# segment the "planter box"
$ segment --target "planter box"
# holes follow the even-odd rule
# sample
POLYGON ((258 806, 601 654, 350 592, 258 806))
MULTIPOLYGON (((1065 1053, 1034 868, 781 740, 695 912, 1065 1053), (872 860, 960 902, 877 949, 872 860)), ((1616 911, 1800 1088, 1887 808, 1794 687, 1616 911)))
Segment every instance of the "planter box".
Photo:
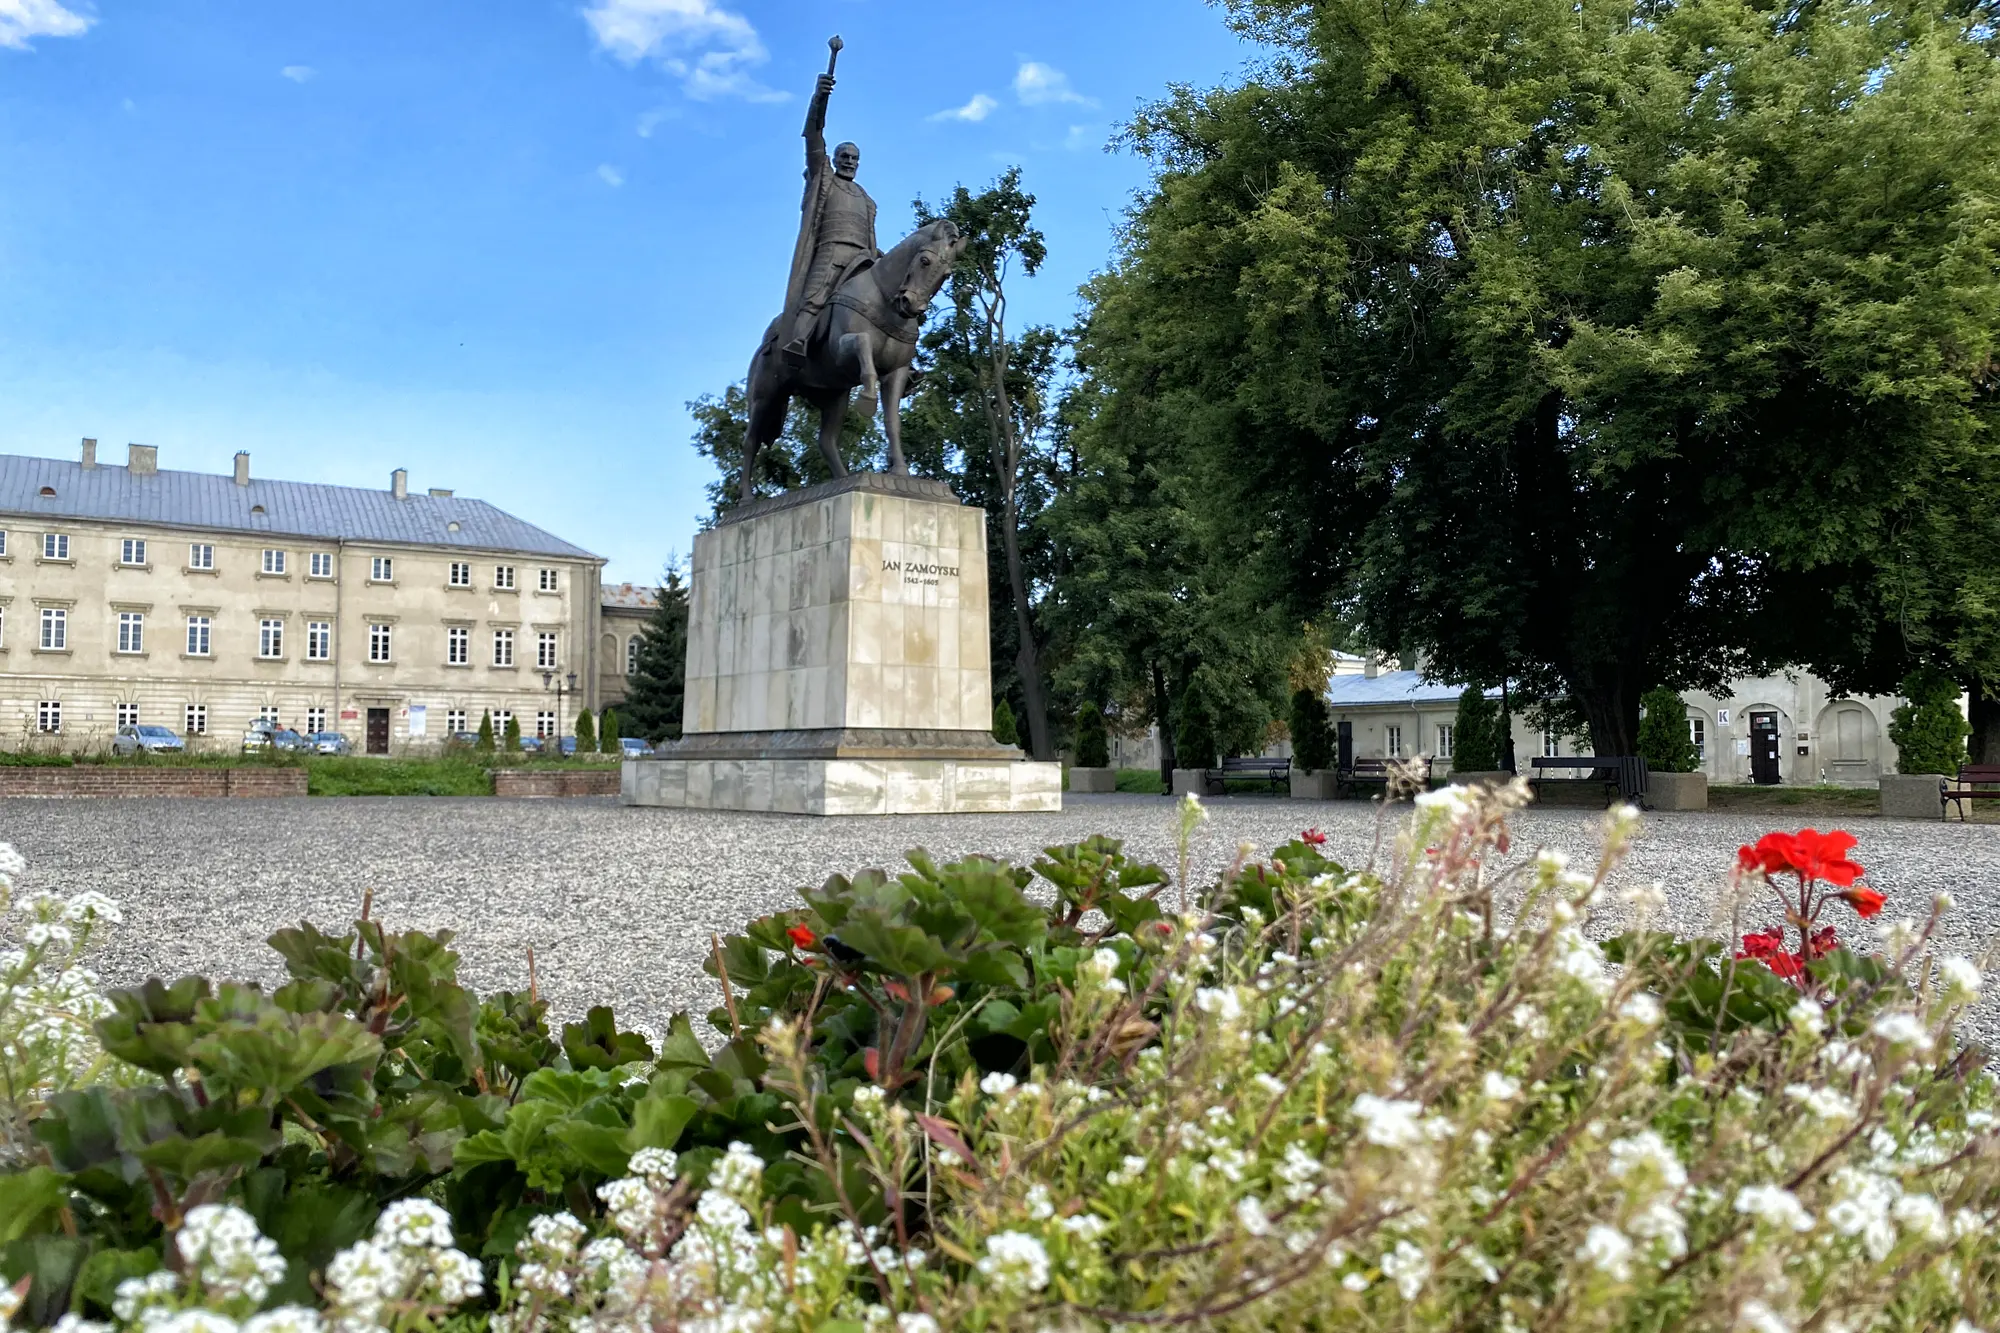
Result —
POLYGON ((242 798, 306 797, 308 776, 303 768, 143 768, 106 765, 78 765, 65 768, 0 768, 0 797, 74 798, 79 797, 138 798, 151 797, 242 798))
POLYGON ((1172 771, 1172 795, 1176 797, 1192 794, 1202 798, 1209 795, 1206 785, 1206 769, 1191 769, 1177 768, 1172 771))
POLYGON ((1338 787, 1338 773, 1332 770, 1305 771, 1294 768, 1290 774, 1290 795, 1293 799, 1316 800, 1331 800, 1336 798, 1338 787))
POLYGON ((1705 773, 1672 773, 1653 771, 1647 777, 1647 789, 1644 803, 1648 809, 1660 811, 1695 811, 1708 809, 1708 783, 1705 773))
POLYGON ((1072 793, 1085 794, 1097 794, 1114 793, 1117 789, 1117 770, 1107 767, 1098 768, 1072 767, 1068 770, 1069 789, 1072 793))
POLYGON ((602 768, 536 772, 502 769, 493 770, 494 795, 504 797, 535 798, 586 796, 616 796, 620 794, 620 769, 602 768))
POLYGON ((1943 775, 1930 774, 1887 775, 1879 778, 1880 788, 1881 815, 1886 818, 1919 819, 1942 821, 1944 808, 1940 792, 1946 780, 1943 775))

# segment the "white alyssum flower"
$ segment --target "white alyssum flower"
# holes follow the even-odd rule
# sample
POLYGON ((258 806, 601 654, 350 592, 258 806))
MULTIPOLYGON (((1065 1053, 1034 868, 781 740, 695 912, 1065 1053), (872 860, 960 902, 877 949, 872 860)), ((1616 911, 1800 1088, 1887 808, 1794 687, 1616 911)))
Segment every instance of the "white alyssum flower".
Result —
POLYGON ((1801 1232, 1811 1231, 1815 1220, 1792 1192, 1774 1184, 1768 1183, 1741 1188, 1734 1199, 1734 1210, 1740 1214, 1752 1216, 1773 1227, 1801 1232))
POLYGON ((1416 1101, 1382 1098, 1364 1092, 1355 1098, 1351 1113, 1361 1122, 1363 1137, 1369 1143, 1390 1148, 1411 1147, 1424 1142, 1425 1134, 1419 1119, 1424 1108, 1416 1101))
POLYGON ((1238 1202, 1235 1212, 1238 1224, 1245 1233, 1254 1237, 1262 1237, 1270 1232, 1271 1226, 1269 1217, 1260 1200, 1253 1196, 1246 1196, 1238 1202))
POLYGON ((1395 1248, 1381 1257, 1382 1276, 1395 1283, 1404 1300, 1413 1302, 1431 1276, 1431 1257, 1406 1240, 1398 1240, 1395 1248))
POLYGON ((1851 1099, 1834 1089, 1800 1083, 1788 1085, 1784 1090, 1785 1096, 1803 1107, 1816 1118, 1836 1124, 1851 1121, 1860 1113, 1851 1099))
POLYGON ((1619 1016, 1647 1027, 1657 1026, 1663 1019, 1665 1013, 1656 998, 1647 993, 1640 992, 1629 997, 1619 1010, 1619 1016))
POLYGON ((1566 926, 1556 932, 1554 939, 1556 951, 1555 966, 1558 971, 1579 981, 1594 994, 1601 996, 1609 993, 1612 983, 1606 972, 1602 949, 1573 926, 1566 926))
POLYGON ((1908 1011, 1892 1011, 1879 1016, 1870 1027, 1871 1034, 1881 1038, 1896 1046, 1907 1046, 1919 1052, 1929 1051, 1932 1045, 1930 1034, 1918 1016, 1908 1011))
POLYGON ((1824 1009, 1818 1002, 1808 997, 1802 997, 1789 1009, 1787 1017, 1792 1026, 1815 1035, 1822 1033, 1825 1027, 1824 1009))
POLYGON ((1198 988, 1194 998, 1196 1009, 1215 1016, 1224 1024, 1233 1024, 1241 1021, 1244 1011, 1237 987, 1198 988))
POLYGON ((295 1305, 284 1305, 256 1314, 243 1323, 241 1333, 324 1333, 325 1325, 319 1311, 295 1305))
POLYGON ((977 1271, 1001 1291, 1019 1295, 1040 1291, 1048 1285, 1050 1262, 1046 1249, 1038 1238, 1023 1232, 1007 1231, 988 1237, 986 1243, 987 1254, 976 1263, 977 1271))
POLYGON ((440 1248, 453 1246, 454 1240, 450 1216, 443 1208, 428 1199, 411 1198, 395 1201, 384 1209, 377 1221, 376 1232, 377 1240, 407 1248, 433 1247, 440 1248))
POLYGON ((932 1316, 922 1313, 903 1313, 896 1316, 896 1333, 939 1333, 939 1326, 932 1316))
POLYGON ((197 1276, 206 1294, 226 1299, 240 1296, 254 1305, 263 1302, 271 1286, 282 1280, 288 1267, 275 1242, 262 1235, 252 1217, 243 1209, 227 1204, 203 1204, 189 1210, 175 1239, 176 1248, 189 1272, 197 1276))
POLYGON ((1982 989, 1983 979, 1977 967, 1966 958, 1951 954, 1938 963, 1938 974, 1941 985, 1948 994, 1968 1000, 1976 997, 1982 989))
POLYGON ((1519 1095, 1521 1088, 1519 1081, 1496 1070, 1490 1070, 1485 1073, 1482 1083, 1482 1091, 1484 1096, 1493 1101, 1504 1102, 1510 1101, 1519 1095))
POLYGON ((1879 1263, 1894 1248, 1897 1236, 1891 1210, 1901 1188, 1893 1179, 1874 1172, 1848 1166, 1835 1172, 1831 1182, 1839 1197, 1825 1212, 1826 1221, 1840 1235, 1859 1238, 1870 1257, 1879 1263))
POLYGON ((1630 1240, 1617 1228, 1599 1222, 1591 1227, 1577 1253, 1577 1258, 1588 1262, 1599 1271, 1618 1281, 1628 1280, 1631 1275, 1631 1264, 1634 1248, 1630 1240))
POLYGON ((1751 1299, 1745 1301, 1739 1308, 1737 1314, 1738 1327, 1753 1333, 1793 1333, 1792 1325, 1777 1312, 1761 1300, 1751 1299))
POLYGON ((997 1071, 986 1074, 980 1082, 979 1088, 982 1093, 994 1097, 1003 1096, 1017 1087, 1017 1080, 1013 1075, 997 1071))

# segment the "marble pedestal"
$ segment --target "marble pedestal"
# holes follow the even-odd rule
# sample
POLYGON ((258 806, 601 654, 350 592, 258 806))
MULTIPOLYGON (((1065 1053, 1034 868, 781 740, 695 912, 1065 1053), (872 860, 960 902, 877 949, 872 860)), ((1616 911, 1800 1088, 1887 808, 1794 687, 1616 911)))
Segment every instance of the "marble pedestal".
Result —
POLYGON ((691 582, 684 735, 657 754, 624 762, 620 800, 631 805, 828 815, 1060 810, 1061 765, 1025 762, 1019 750, 993 741, 984 511, 960 505, 943 483, 877 474, 860 474, 751 503, 696 539, 691 582))

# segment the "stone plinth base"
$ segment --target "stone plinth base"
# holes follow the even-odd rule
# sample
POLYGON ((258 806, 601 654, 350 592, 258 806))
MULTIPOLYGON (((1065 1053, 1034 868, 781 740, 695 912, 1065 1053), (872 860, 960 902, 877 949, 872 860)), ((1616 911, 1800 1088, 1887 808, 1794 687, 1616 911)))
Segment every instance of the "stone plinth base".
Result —
POLYGON ((1069 768, 1069 790, 1074 793, 1093 793, 1098 794, 1115 793, 1117 789, 1117 770, 1107 767, 1074 767, 1069 768))
POLYGON ((1055 763, 970 761, 951 759, 713 759, 633 758, 623 763, 620 800, 630 806, 822 815, 1053 812, 1061 808, 1061 766, 1055 763))
POLYGON ((1647 808, 1659 811, 1699 811, 1708 809, 1708 781, 1706 775, 1698 772, 1672 773, 1653 771, 1648 774, 1648 785, 1644 802, 1647 808))
POLYGON ((1941 774, 1913 774, 1909 775, 1888 775, 1880 778, 1881 815, 1886 818, 1942 820, 1945 808, 1940 794, 1947 780, 1941 774))

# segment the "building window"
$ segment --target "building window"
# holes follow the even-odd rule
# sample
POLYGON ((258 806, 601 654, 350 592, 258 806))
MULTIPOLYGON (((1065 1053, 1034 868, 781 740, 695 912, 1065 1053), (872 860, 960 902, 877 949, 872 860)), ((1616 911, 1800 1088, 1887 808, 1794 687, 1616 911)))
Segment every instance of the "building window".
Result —
POLYGON ((492 664, 496 667, 512 667, 514 663, 514 632, 508 628, 494 631, 493 639, 492 664))
POLYGON ((121 564, 127 566, 142 566, 146 563, 147 553, 147 542, 143 539, 126 538, 121 541, 121 564))
POLYGON ((306 724, 308 733, 312 734, 325 731, 327 722, 327 709, 321 705, 306 709, 306 724))
POLYGON ((202 543, 194 543, 190 545, 189 564, 190 569, 199 570, 214 570, 214 548, 212 544, 202 543))
POLYGON ((0 557, 5 557, 7 553, 7 534, 5 530, 0 530, 0 557))
POLYGON ((385 623, 376 622, 369 625, 369 662, 384 663, 391 661, 392 627, 385 623))
POLYGON ((1560 757, 1560 734, 1552 729, 1545 729, 1542 734, 1542 751, 1543 757, 1560 757))
POLYGON ((1387 725, 1385 729, 1385 756, 1394 759, 1402 757, 1402 728, 1398 725, 1387 725))
POLYGON ((43 541, 43 559, 48 560, 68 560, 70 547, 68 534, 45 533, 43 541))
POLYGON ((66 610, 58 608, 42 608, 40 615, 40 645, 43 650, 66 651, 66 610))
POLYGON ((284 624, 281 619, 267 618, 260 620, 259 656, 263 658, 278 658, 283 656, 283 638, 284 624))
POLYGON ((186 651, 189 656, 207 657, 210 653, 210 637, 211 625, 210 618, 206 616, 188 616, 187 621, 187 644, 186 651))
POLYGON ((1703 718, 1689 717, 1690 740, 1694 749, 1697 763, 1705 763, 1705 722, 1703 718))
POLYGON ((637 675, 642 639, 642 635, 634 635, 627 641, 625 660, 625 674, 629 676, 637 675))
POLYGON ((1452 757, 1455 732, 1455 724, 1439 724, 1437 728, 1437 757, 1448 759, 1452 757))
POLYGON ((278 726, 280 718, 279 711, 276 706, 267 704, 259 707, 258 720, 269 722, 274 726, 278 726))
POLYGON ((513 715, 510 710, 493 710, 492 715, 493 730, 496 740, 504 736, 507 726, 513 720, 513 715))
POLYGON ((136 654, 143 652, 144 613, 132 612, 120 612, 118 619, 117 651, 122 654, 136 654))
POLYGON ((462 627, 449 627, 447 631, 447 661, 449 665, 469 665, 469 629, 462 627))
POLYGON ((494 584, 496 589, 505 590, 511 590, 515 588, 515 567, 507 565, 503 565, 495 567, 494 584))
POLYGON ((333 557, 331 553, 325 552, 314 552, 309 555, 309 576, 315 578, 331 578, 333 574, 333 557))
POLYGON ((536 737, 543 739, 554 737, 556 730, 556 714, 551 711, 537 711, 536 716, 536 737))
POLYGON ((59 734, 62 729, 61 701, 43 701, 38 704, 37 717, 37 732, 50 734, 59 734))
POLYGON ((378 582, 388 582, 393 580, 393 561, 391 557, 379 556, 371 559, 371 581, 378 582))
POLYGON ((457 735, 467 731, 467 712, 462 709, 448 709, 446 715, 446 729, 448 735, 457 735))
POLYGON ((553 568, 541 568, 538 574, 538 587, 540 592, 553 593, 558 591, 558 571, 553 568))
POLYGON ((286 551, 274 549, 267 549, 262 552, 262 572, 271 575, 283 575, 286 571, 286 551))
POLYGON ((542 670, 558 667, 557 637, 556 633, 544 632, 537 635, 537 667, 542 670))
POLYGON ((184 707, 184 732, 188 735, 205 735, 207 731, 207 705, 190 703, 184 707))
POLYGON ((140 717, 139 706, 134 702, 121 702, 116 705, 116 723, 117 727, 135 726, 139 724, 140 717))
POLYGON ((471 587, 471 567, 469 562, 452 562, 449 567, 448 586, 455 587, 471 587))
POLYGON ((4 606, 0 606, 0 644, 4 644, 5 612, 4 606))
POLYGON ((321 621, 312 621, 307 623, 306 630, 307 635, 306 654, 307 659, 321 661, 330 659, 331 623, 321 621))

